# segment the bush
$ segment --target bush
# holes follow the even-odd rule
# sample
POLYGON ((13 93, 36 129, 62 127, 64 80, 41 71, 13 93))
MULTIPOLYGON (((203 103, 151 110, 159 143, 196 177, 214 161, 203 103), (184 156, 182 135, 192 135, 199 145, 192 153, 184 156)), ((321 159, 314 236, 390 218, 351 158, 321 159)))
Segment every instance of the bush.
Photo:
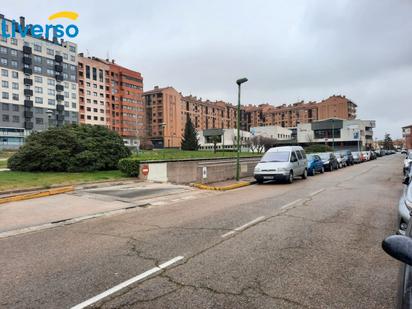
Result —
POLYGON ((119 161, 118 166, 119 170, 126 175, 130 177, 138 177, 139 175, 140 161, 135 158, 124 158, 119 161))
POLYGON ((327 145, 319 144, 314 144, 316 145, 311 145, 305 148, 305 152, 308 153, 328 152, 332 152, 333 150, 333 148, 327 145))
POLYGON ((125 146, 121 137, 116 133, 103 126, 80 125, 82 126, 67 126, 59 128, 52 128, 46 131, 33 133, 27 138, 26 142, 8 161, 8 166, 11 170, 20 171, 26 171, 30 172, 35 171, 77 172, 103 170, 112 170, 117 168, 117 163, 120 159, 130 156, 130 150, 125 146))

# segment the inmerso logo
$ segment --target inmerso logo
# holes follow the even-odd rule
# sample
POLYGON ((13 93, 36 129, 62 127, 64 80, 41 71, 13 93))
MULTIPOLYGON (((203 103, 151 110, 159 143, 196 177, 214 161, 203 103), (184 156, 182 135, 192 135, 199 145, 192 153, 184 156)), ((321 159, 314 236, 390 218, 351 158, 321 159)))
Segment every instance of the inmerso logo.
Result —
MULTIPOLYGON (((8 27, 7 21, 3 18, 1 28, 1 36, 4 38, 16 38, 17 35, 19 35, 23 38, 29 34, 35 38, 44 38, 48 39, 53 38, 62 38, 65 36, 72 38, 76 37, 79 33, 79 29, 76 25, 72 24, 65 26, 61 24, 47 24, 43 25, 39 24, 31 24, 25 25, 18 22, 14 20, 11 21, 11 27, 8 27)), ((49 16, 48 20, 52 21, 58 19, 65 18, 74 21, 79 17, 78 13, 74 12, 66 11, 62 11, 49 16)))

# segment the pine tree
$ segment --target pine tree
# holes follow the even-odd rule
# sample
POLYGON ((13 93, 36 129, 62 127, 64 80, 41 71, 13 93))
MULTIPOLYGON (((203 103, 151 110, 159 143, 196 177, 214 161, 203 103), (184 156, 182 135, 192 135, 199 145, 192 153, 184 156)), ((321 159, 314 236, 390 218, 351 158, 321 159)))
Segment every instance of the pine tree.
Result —
POLYGON ((393 150, 394 148, 392 138, 391 139, 390 134, 386 133, 384 138, 384 142, 383 147, 385 150, 393 150))
POLYGON ((185 127, 184 136, 182 140, 181 146, 182 150, 198 150, 199 146, 197 135, 196 131, 190 118, 189 116, 188 118, 185 127))

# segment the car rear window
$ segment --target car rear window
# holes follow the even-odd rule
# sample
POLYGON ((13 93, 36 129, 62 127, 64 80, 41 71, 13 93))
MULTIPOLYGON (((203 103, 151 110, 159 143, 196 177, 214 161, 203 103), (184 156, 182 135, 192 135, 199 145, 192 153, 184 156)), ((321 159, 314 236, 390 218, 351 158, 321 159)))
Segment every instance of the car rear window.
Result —
POLYGON ((280 151, 278 152, 268 152, 262 157, 261 162, 288 162, 290 153, 289 151, 280 151))

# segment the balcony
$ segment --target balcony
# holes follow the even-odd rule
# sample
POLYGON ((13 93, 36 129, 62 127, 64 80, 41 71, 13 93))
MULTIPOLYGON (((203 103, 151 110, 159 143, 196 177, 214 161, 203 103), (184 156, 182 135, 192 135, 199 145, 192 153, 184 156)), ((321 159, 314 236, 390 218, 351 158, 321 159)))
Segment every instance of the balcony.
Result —
POLYGON ((59 101, 64 101, 64 95, 58 94, 56 96, 56 100, 59 101))
POLYGON ((58 85, 57 83, 56 87, 56 91, 59 92, 65 91, 64 90, 64 86, 62 85, 58 85))
POLYGON ((57 104, 56 106, 56 110, 59 112, 63 112, 64 110, 64 105, 60 104, 57 104))
POLYGON ((63 122, 65 118, 64 119, 64 115, 60 114, 57 114, 56 116, 56 120, 59 122, 63 122))
POLYGON ((64 78, 63 79, 63 75, 57 74, 55 76, 56 81, 61 82, 63 82, 64 78))
POLYGON ((62 73, 63 71, 63 66, 61 65, 56 64, 54 67, 56 72, 62 73))
POLYGON ((30 65, 32 64, 32 59, 30 57, 24 56, 23 59, 23 64, 30 65))
POLYGON ((31 100, 24 100, 24 106, 27 108, 32 108, 33 106, 33 101, 31 100))
POLYGON ((28 46, 23 46, 23 53, 26 54, 31 55, 32 53, 32 48, 28 46))
POLYGON ((24 123, 24 128, 27 130, 32 130, 34 126, 33 127, 33 122, 27 121, 25 122, 24 123))
POLYGON ((24 67, 23 69, 23 73, 26 75, 32 75, 33 74, 33 70, 30 68, 24 67))
POLYGON ((24 96, 33 96, 33 90, 29 89, 24 89, 24 96))
POLYGON ((63 62, 63 57, 60 55, 55 55, 55 61, 60 63, 63 62))
POLYGON ((29 78, 24 78, 24 85, 27 86, 32 86, 33 84, 33 80, 29 78))
POLYGON ((24 111, 24 117, 27 119, 33 118, 33 112, 31 111, 24 111))

